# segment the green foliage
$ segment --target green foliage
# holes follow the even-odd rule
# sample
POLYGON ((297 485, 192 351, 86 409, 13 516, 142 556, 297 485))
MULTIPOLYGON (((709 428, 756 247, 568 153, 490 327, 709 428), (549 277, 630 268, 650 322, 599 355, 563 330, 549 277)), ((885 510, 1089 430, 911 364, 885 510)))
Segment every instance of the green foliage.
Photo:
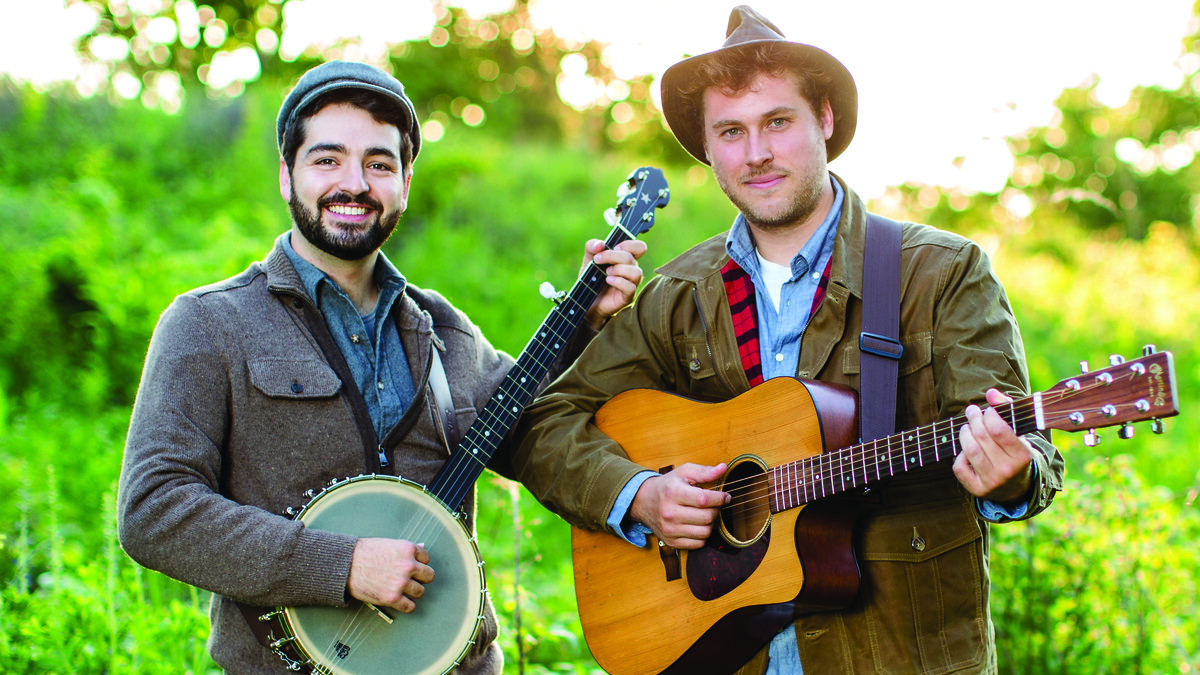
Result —
MULTIPOLYGON (((264 254, 288 221, 278 190, 272 118, 290 74, 267 67, 262 82, 232 100, 212 101, 196 90, 180 114, 10 89, 0 94, 0 206, 8 216, 0 234, 0 389, 0 665, 3 672, 211 672, 205 651, 207 595, 135 565, 116 546, 112 498, 129 411, 150 332, 160 311, 180 292, 235 273, 264 254)), ((1002 195, 957 195, 914 186, 898 190, 884 210, 973 236, 989 251, 1021 321, 1034 388, 1043 389, 1110 352, 1128 354, 1147 342, 1175 352, 1181 416, 1168 421, 1168 435, 1085 449, 1076 434, 1055 435, 1070 465, 1071 483, 1050 512, 1032 521, 993 529, 994 613, 1006 672, 1186 672, 1200 661, 1195 630, 1198 434, 1191 412, 1200 404, 1200 310, 1191 296, 1200 285, 1194 216, 1196 168, 1140 170, 1116 156, 1116 141, 1128 133, 1150 148, 1194 132, 1192 93, 1142 92, 1122 111, 1096 110, 1085 89, 1063 95, 1062 133, 1042 128, 1014 141, 1018 169, 1002 195), (1033 205, 1028 215, 1013 207, 1020 196, 1033 205)), ((523 54, 508 40, 521 24, 496 25, 500 39, 475 43, 488 26, 450 10, 442 17, 448 43, 398 46, 392 65, 446 78, 405 77, 427 119, 445 122, 446 137, 428 144, 417 162, 408 212, 385 251, 413 283, 440 291, 471 316, 498 347, 516 354, 550 307, 536 292, 542 280, 566 289, 577 275, 583 240, 608 233, 600 214, 615 202, 614 189, 634 166, 663 165, 673 194, 647 239, 646 270, 726 227, 735 213, 702 167, 663 161, 680 153, 655 121, 614 132, 609 109, 576 115, 551 95, 558 57, 574 49, 604 78, 593 47, 546 42, 523 54), (490 60, 504 73, 532 69, 526 93, 482 76, 490 60), (464 102, 485 104, 488 122, 476 129, 457 121, 464 102)), ((510 670, 523 660, 529 673, 597 672, 581 636, 571 583, 568 528, 519 489, 492 477, 480 481, 480 542, 510 670)), ((279 21, 258 11, 265 3, 217 3, 243 13, 225 20, 239 40, 251 34, 238 21, 279 21)), ((135 22, 109 16, 111 27, 135 32, 135 22)), ((171 68, 199 62, 172 55, 171 68)))
POLYGON ((1007 673, 1138 673, 1192 672, 1200 655, 1200 636, 1196 635, 1194 618, 1199 612, 1197 580, 1200 576, 1200 560, 1194 554, 1194 543, 1200 535, 1200 513, 1190 506, 1183 506, 1167 489, 1146 487, 1127 456, 1089 462, 1083 480, 1073 480, 1051 511, 1038 518, 993 529, 993 569, 996 579, 1007 581, 992 596, 998 643, 1006 645, 1001 665, 1007 673))

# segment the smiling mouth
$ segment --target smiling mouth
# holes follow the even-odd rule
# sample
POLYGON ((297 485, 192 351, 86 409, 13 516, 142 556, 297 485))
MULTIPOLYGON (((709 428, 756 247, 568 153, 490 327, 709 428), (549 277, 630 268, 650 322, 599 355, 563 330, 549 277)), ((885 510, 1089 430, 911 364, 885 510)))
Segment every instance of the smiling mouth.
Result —
POLYGON ((363 216, 370 212, 369 208, 365 206, 353 204, 329 204, 325 208, 332 213, 345 216, 363 216))

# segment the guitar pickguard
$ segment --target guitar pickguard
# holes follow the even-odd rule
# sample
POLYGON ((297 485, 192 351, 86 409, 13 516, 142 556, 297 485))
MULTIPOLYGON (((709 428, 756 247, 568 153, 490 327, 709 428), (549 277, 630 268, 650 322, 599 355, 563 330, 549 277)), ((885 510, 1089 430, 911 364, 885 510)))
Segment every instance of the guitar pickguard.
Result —
POLYGON ((765 557, 770 541, 769 531, 748 547, 736 547, 728 543, 718 534, 714 534, 704 547, 688 553, 686 563, 686 577, 692 593, 698 600, 707 601, 722 597, 735 589, 749 578, 758 568, 765 557))

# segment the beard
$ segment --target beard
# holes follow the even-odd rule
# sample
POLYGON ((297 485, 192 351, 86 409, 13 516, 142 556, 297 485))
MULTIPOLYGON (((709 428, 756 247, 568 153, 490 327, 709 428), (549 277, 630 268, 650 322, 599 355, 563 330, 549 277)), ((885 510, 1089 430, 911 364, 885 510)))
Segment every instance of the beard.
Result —
POLYGON ((389 238, 399 221, 402 211, 383 212, 382 204, 372 198, 365 196, 356 197, 343 192, 318 200, 316 213, 300 202, 294 190, 288 203, 293 221, 306 239, 319 250, 343 260, 352 261, 364 258, 381 247, 389 238), (343 223, 337 228, 324 226, 321 215, 324 207, 331 204, 354 204, 373 209, 376 215, 373 220, 360 226, 353 226, 343 223))
POLYGON ((800 169, 785 169, 791 177, 797 177, 799 182, 780 204, 756 207, 752 201, 738 192, 740 181, 778 170, 772 165, 753 171, 745 177, 732 178, 721 173, 713 172, 718 184, 727 197, 738 209, 750 224, 764 230, 774 230, 785 229, 803 222, 814 213, 830 180, 827 170, 823 170, 827 162, 825 143, 813 143, 807 157, 802 157, 798 163, 800 169))

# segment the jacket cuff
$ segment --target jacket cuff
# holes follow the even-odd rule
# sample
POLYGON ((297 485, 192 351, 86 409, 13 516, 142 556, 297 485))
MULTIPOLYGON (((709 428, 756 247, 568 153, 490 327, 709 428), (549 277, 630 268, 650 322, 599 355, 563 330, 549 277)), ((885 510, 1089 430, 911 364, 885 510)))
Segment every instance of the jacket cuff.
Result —
POLYGON ((292 579, 299 595, 313 599, 311 604, 334 606, 345 606, 347 602, 347 583, 357 538, 351 535, 305 528, 300 534, 295 555, 303 556, 303 560, 295 564, 292 579))

